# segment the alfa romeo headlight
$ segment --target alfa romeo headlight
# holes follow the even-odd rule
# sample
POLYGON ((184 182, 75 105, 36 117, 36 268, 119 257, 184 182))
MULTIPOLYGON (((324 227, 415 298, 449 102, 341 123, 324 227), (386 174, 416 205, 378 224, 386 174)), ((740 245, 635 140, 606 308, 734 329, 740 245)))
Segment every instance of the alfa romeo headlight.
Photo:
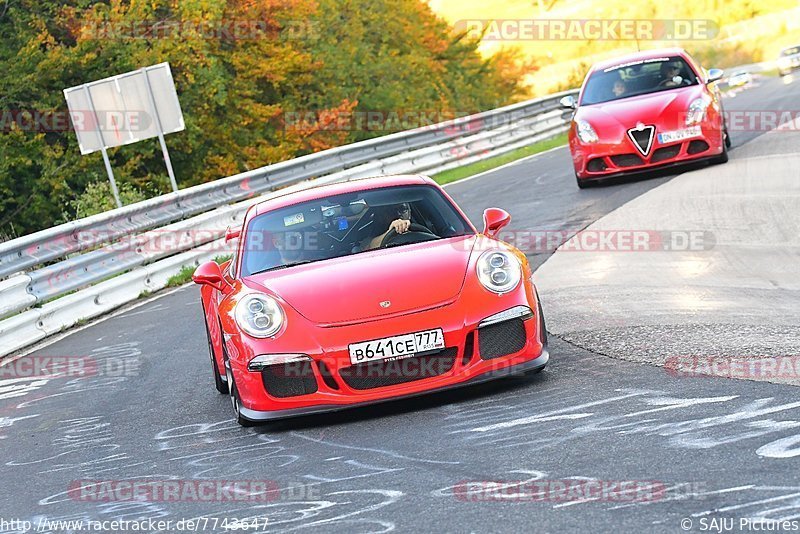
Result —
POLYGON ((704 119, 707 108, 710 102, 703 98, 698 98, 690 103, 686 118, 686 125, 688 126, 700 123, 704 119))
POLYGON ((235 319, 240 328, 249 335, 256 338, 266 338, 274 336, 280 329, 286 319, 279 303, 274 299, 266 295, 256 294, 247 294, 237 304, 235 308, 235 319))
POLYGON ((576 128, 577 134, 580 140, 585 143, 593 143, 598 141, 599 139, 595 131, 592 127, 587 121, 583 120, 578 120, 576 123, 576 128))
POLYGON ((500 294, 509 292, 516 288, 520 281, 522 276, 522 268, 517 258, 509 252, 501 251, 487 251, 481 255, 477 263, 477 271, 478 279, 485 288, 495 293, 500 294))

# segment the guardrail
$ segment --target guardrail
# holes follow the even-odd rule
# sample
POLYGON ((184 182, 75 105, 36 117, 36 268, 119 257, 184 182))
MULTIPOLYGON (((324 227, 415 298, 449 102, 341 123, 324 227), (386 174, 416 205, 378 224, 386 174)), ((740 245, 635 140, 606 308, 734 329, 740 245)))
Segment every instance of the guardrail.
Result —
POLYGON ((199 263, 221 253, 221 238, 226 226, 239 224, 247 207, 280 188, 301 187, 359 177, 427 171, 435 172, 508 151, 566 130, 565 114, 558 108, 558 100, 573 90, 429 126, 397 133, 304 156, 184 190, 69 223, 0 244, 0 278, 9 277, 0 283, 0 318, 12 316, 0 322, 0 357, 84 319, 94 317, 137 298, 142 291, 153 291, 165 286, 168 277, 183 265, 199 263), (201 251, 197 247, 213 244, 201 251), (116 298, 105 298, 113 292, 116 298))

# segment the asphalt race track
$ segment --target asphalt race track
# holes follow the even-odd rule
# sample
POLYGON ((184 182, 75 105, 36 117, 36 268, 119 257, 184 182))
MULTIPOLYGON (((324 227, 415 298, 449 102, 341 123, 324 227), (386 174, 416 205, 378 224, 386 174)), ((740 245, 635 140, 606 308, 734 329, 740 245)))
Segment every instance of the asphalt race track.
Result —
MULTIPOLYGON (((796 458, 800 441, 800 402, 794 386, 736 380, 679 378, 659 367, 623 361, 585 351, 554 336, 550 337, 551 366, 538 376, 509 379, 455 391, 245 430, 234 423, 228 398, 213 391, 197 288, 189 285, 77 331, 35 353, 44 356, 89 356, 95 361, 129 362, 123 370, 90 377, 0 381, 0 438, 3 442, 1 517, 32 521, 43 532, 64 532, 43 520, 181 519, 267 518, 267 531, 352 532, 554 532, 587 528, 602 532, 700 532, 704 521, 720 517, 800 519, 800 486, 796 458), (258 502, 221 498, 209 501, 155 499, 148 501, 109 502, 75 494, 77 480, 199 480, 273 480, 272 498, 258 502), (536 498, 535 485, 572 482, 633 482, 651 498, 634 498, 620 492, 584 499, 536 498), (468 489, 502 481, 505 491, 488 499, 468 489)), ((579 191, 576 186, 565 147, 447 188, 479 228, 483 208, 496 205, 511 212, 515 230, 577 230, 672 177, 666 176, 579 191)), ((793 110, 800 99, 800 84, 767 77, 725 101, 728 110, 793 110)), ((733 131, 734 148, 764 132, 733 131)), ((541 250, 530 255, 538 266, 553 250, 541 250)), ((0 525, 8 533, 22 529, 0 525)))

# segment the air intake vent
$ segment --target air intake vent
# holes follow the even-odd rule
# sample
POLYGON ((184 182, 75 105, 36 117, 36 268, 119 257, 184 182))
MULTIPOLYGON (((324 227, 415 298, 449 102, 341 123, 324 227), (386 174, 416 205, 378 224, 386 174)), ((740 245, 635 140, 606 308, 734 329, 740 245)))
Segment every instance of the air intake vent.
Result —
POLYGON ((642 158, 635 154, 624 154, 620 155, 614 155, 610 157, 613 163, 619 167, 629 167, 643 165, 644 161, 642 158))
POLYGON ((701 140, 694 140, 691 141, 687 150, 687 153, 692 155, 703 152, 709 149, 709 145, 705 141, 701 140))
POLYGON ((522 350, 525 346, 527 340, 525 327, 523 319, 519 318, 485 326, 478 330, 479 352, 481 359, 487 360, 501 357, 513 354, 522 350))
POLYGON ((384 360, 360 364, 340 369, 338 374, 352 389, 363 390, 395 385, 422 379, 439 376, 451 370, 455 363, 457 355, 457 348, 453 347, 430 353, 402 359, 389 361, 384 360))
POLYGON ((274 365, 267 367, 261 372, 263 384, 268 394, 275 397, 284 398, 304 395, 317 392, 318 388, 311 362, 309 361, 303 361, 301 362, 293 362, 280 365, 274 365))
POLYGON ((674 158, 679 154, 681 145, 679 144, 668 147, 658 148, 653 154, 651 158, 651 162, 655 163, 661 161, 674 158))

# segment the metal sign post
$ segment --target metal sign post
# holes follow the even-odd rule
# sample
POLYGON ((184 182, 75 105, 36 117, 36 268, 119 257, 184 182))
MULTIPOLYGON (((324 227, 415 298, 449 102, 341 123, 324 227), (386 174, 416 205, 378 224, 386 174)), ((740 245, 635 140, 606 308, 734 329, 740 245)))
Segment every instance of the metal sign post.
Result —
POLYGON ((106 149, 124 145, 151 138, 158 137, 167 169, 172 190, 178 192, 178 187, 165 139, 165 134, 182 131, 185 126, 171 71, 168 62, 70 88, 64 90, 73 125, 82 155, 98 151, 102 154, 117 205, 121 206, 118 190, 106 149))
POLYGON ((101 149, 104 162, 109 179, 111 187, 112 193, 116 202, 118 208, 123 207, 120 197, 118 189, 108 155, 107 151, 104 147, 101 149))
POLYGON ((146 69, 142 69, 144 75, 151 108, 154 111, 153 115, 158 129, 158 136, 173 191, 177 192, 178 188, 165 140, 159 116, 156 110, 156 104, 152 88, 146 69))
MULTIPOLYGON (((105 146, 101 146, 102 155, 108 176, 111 188, 117 207, 121 208, 123 205, 121 201, 118 189, 108 155, 105 146)), ((92 99, 87 87, 83 85, 84 92, 87 99, 92 108, 94 117, 97 124, 100 122, 96 111, 92 103, 92 99)))

